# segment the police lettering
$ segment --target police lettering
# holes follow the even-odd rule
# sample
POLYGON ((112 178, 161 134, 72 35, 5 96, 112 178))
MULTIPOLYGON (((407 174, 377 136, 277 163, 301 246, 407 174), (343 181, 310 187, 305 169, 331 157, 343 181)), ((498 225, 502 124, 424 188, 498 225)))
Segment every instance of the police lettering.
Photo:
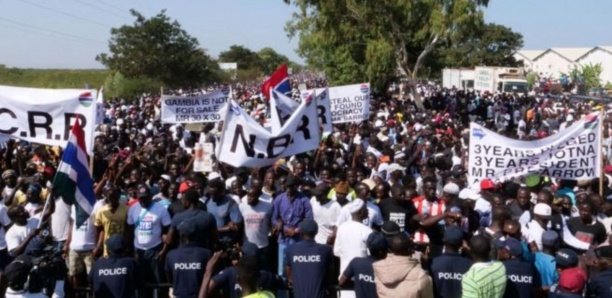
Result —
POLYGON ((193 262, 195 263, 175 263, 174 265, 174 269, 177 270, 200 270, 201 268, 201 263, 197 262, 193 262))
POLYGON ((462 275, 461 273, 451 272, 439 272, 438 275, 438 279, 445 280, 462 280, 462 275))
POLYGON ((372 283, 375 283, 374 278, 372 276, 363 274, 359 274, 358 276, 358 280, 361 281, 372 283))
POLYGON ((127 267, 123 267, 119 268, 115 268, 103 269, 99 269, 98 274, 101 276, 109 276, 126 275, 127 273, 127 267))
POLYGON ((293 257, 293 262, 300 263, 317 263, 321 262, 320 256, 318 255, 308 255, 306 256, 300 255, 293 257))
POLYGON ((532 276, 522 275, 516 275, 513 274, 508 276, 509 280, 516 283, 521 283, 532 284, 532 276))

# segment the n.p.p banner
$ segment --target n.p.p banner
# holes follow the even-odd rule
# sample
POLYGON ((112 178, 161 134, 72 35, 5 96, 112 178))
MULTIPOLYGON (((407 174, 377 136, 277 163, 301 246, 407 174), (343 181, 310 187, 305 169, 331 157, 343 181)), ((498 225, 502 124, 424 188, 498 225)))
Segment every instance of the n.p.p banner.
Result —
POLYGON ((289 149, 295 147, 300 148, 304 148, 307 146, 298 142, 299 138, 294 139, 294 135, 296 135, 308 106, 306 102, 302 102, 290 118, 289 117, 280 130, 276 132, 271 132, 262 127, 234 102, 228 104, 227 114, 225 118, 224 127, 218 151, 217 153, 220 161, 235 167, 260 167, 272 165, 280 158, 286 155, 289 149))
POLYGON ((507 138, 474 123, 470 124, 469 159, 469 167, 468 171, 470 184, 474 184, 486 178, 501 182, 512 178, 535 174, 556 179, 591 179, 601 176, 601 147, 600 130, 601 120, 598 113, 592 113, 568 128, 546 138, 534 141, 521 141, 507 138))
MULTIPOLYGON (((362 83, 358 84, 330 87, 328 88, 329 96, 330 112, 333 124, 340 123, 357 123, 368 119, 370 102, 370 83, 362 83)), ((325 89, 321 88, 316 89, 316 94, 322 93, 325 89)))
POLYGON ((96 119, 96 90, 76 89, 47 89, 0 86, 0 133, 19 139, 31 142, 54 146, 65 147, 76 119, 78 118, 85 133, 86 148, 89 154, 93 149, 93 136, 96 119))
POLYGON ((228 101, 228 93, 221 91, 214 92, 198 96, 188 97, 163 95, 161 101, 161 121, 164 123, 192 123, 217 122, 222 120, 222 109, 228 101))

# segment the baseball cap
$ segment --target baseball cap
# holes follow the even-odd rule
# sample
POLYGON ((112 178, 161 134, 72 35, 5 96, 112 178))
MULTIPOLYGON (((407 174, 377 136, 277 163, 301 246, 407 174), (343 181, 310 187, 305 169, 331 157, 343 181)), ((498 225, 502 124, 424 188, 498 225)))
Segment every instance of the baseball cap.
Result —
POLYGON ((114 254, 118 254, 123 248, 123 238, 120 234, 115 234, 111 236, 105 241, 106 247, 109 253, 114 254))
POLYGON ((318 232, 318 227, 317 223, 313 220, 309 219, 305 219, 300 223, 298 227, 301 234, 310 235, 315 236, 318 232))
POLYGON ((564 248, 565 249, 561 249, 556 253, 555 258, 556 263, 558 267, 563 268, 576 267, 578 264, 578 255, 574 251, 570 249, 564 248))
POLYGON ((581 293, 586 285, 587 278, 585 272, 579 268, 575 267, 573 268, 565 269, 560 273, 558 286, 563 290, 573 293, 581 293))
POLYGON ((179 185, 179 189, 178 191, 179 193, 183 193, 190 189, 192 186, 192 185, 191 181, 187 180, 186 180, 179 185))
POLYGON ((505 239, 501 238, 496 241, 496 246, 500 249, 504 249, 508 251, 511 255, 515 257, 519 257, 521 256, 523 252, 522 247, 520 241, 512 237, 506 237, 505 239))
POLYGON ((444 233, 443 240, 445 244, 455 245, 457 246, 462 244, 463 240, 463 231, 458 227, 454 226, 450 226, 445 229, 444 233))
POLYGON ((558 244, 559 236, 556 231, 548 230, 549 231, 545 231, 542 235, 542 245, 545 246, 555 246, 558 244))
POLYGON ((366 242, 367 247, 370 252, 375 251, 379 251, 386 250, 387 248, 387 244, 386 239, 384 234, 380 232, 371 232, 366 241, 366 242))
POLYGON ((495 183, 490 179, 483 179, 480 183, 480 190, 494 190, 495 188, 495 183))
POLYGON ((461 177, 459 176, 463 175, 467 173, 467 171, 464 166, 460 165, 456 165, 452 168, 451 173, 451 175, 456 178, 461 177))
POLYGON ((601 258, 605 258, 612 259, 612 246, 610 245, 605 245, 607 246, 602 246, 597 248, 595 251, 597 257, 601 258))
POLYGON ((189 236, 195 234, 196 230, 196 226, 194 221, 192 220, 183 220, 177 227, 177 229, 180 235, 189 236))
POLYGON ((537 215, 543 217, 543 218, 548 219, 551 217, 552 213, 551 207, 548 205, 544 203, 539 203, 537 204, 536 204, 533 211, 535 215, 537 215))
POLYGON ((381 229, 381 230, 385 236, 392 236, 400 233, 401 232, 400 228, 398 224, 392 221, 385 221, 382 226, 381 229))
POLYGON ((21 255, 16 258, 9 264, 5 267, 3 275, 8 282, 9 286, 14 285, 25 285, 32 267, 33 266, 30 257, 25 255, 21 255))
POLYGON ((258 247, 254 244, 253 243, 248 241, 244 241, 241 247, 241 251, 244 257, 245 256, 249 257, 253 257, 257 256, 258 252, 258 247))

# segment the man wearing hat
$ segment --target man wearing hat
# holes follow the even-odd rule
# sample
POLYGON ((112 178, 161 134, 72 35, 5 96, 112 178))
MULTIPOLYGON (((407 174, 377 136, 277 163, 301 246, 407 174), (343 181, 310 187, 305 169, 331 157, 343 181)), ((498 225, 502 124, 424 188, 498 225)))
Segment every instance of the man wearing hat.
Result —
POLYGON ((361 298, 376 297, 376 286, 374 280, 373 263, 386 258, 388 247, 386 238, 384 234, 380 232, 372 232, 368 237, 366 244, 369 252, 369 256, 356 258, 351 261, 346 269, 339 278, 339 286, 343 288, 352 278, 356 297, 357 298, 361 298))
POLYGON ((461 293, 461 282, 463 274, 468 271, 472 264, 471 260, 459 254, 459 250, 463 244, 464 234, 460 227, 454 226, 450 226, 445 229, 443 238, 444 244, 444 251, 441 255, 434 258, 431 267, 431 271, 434 287, 434 292, 436 297, 445 298, 460 297, 461 293))
MULTIPOLYGON (((567 249, 562 249, 557 252, 555 257, 557 268, 559 275, 558 283, 551 287, 549 297, 578 298, 582 296, 587 280, 587 273, 579 266, 579 257, 573 250, 567 249)), ((589 295, 588 297, 607 297, 605 296, 589 295)), ((605 282, 609 284, 610 279, 605 282)))
MULTIPOLYGON (((544 232, 542 235, 542 242, 543 250, 535 252, 534 257, 534 264, 539 276, 540 276, 541 286, 544 291, 548 291, 552 285, 558 281, 559 276, 556 267, 556 260, 558 260, 558 255, 562 250, 558 252, 558 248, 560 243, 559 235, 554 231, 550 230, 544 232)), ((563 253, 563 255, 567 255, 567 253, 563 253)))
POLYGON ((95 297, 134 297, 135 291, 138 286, 143 284, 143 279, 139 277, 136 262, 133 258, 124 256, 125 248, 123 241, 123 236, 115 234, 109 237, 105 242, 108 253, 108 257, 100 258, 94 262, 89 277, 95 297))
POLYGON ((523 237, 526 239, 530 246, 532 251, 541 251, 543 248, 542 241, 542 237, 543 233, 547 230, 547 225, 552 215, 552 210, 550 206, 544 203, 539 203, 534 206, 533 213, 533 219, 522 228, 523 237))
POLYGON ((333 236, 336 228, 336 221, 340 213, 342 208, 338 202, 330 199, 326 196, 330 188, 326 183, 319 183, 311 192, 313 196, 310 200, 310 203, 312 207, 313 217, 318 226, 318 232, 315 238, 315 241, 320 244, 325 244, 332 245, 334 238, 333 236))
POLYGON ((324 298, 327 287, 333 279, 331 271, 333 260, 332 250, 329 246, 316 243, 314 238, 318 231, 317 223, 311 219, 306 219, 299 223, 299 231, 302 241, 289 245, 286 250, 286 273, 289 283, 293 285, 293 293, 295 298, 311 298, 309 297, 324 298))
POLYGON ((521 257, 523 253, 521 242, 512 237, 496 240, 496 246, 498 250, 498 259, 503 262, 506 272, 507 280, 504 297, 533 297, 539 284, 537 272, 532 263, 523 261, 521 257))
MULTIPOLYGON (((351 215, 351 220, 343 223, 338 226, 333 251, 335 256, 340 257, 340 272, 343 273, 354 258, 361 257, 366 257, 368 253, 367 250, 366 242, 369 235, 373 230, 362 222, 367 218, 368 210, 364 201, 360 199, 355 199, 345 207, 351 215)), ((354 297, 355 295, 353 291, 342 291, 341 297, 354 297)))
POLYGON ((160 262, 164 257, 167 251, 167 244, 163 240, 170 228, 171 220, 169 213, 162 205, 153 203, 150 191, 146 184, 141 184, 137 186, 138 203, 131 206, 128 212, 127 221, 128 226, 127 231, 133 233, 133 243, 139 264, 139 270, 145 274, 143 278, 146 282, 153 283, 157 283, 161 282, 163 275, 163 264, 160 262))
POLYGON ((602 246, 595 249, 595 254, 597 258, 593 263, 594 267, 600 272, 591 276, 587 289, 587 297, 612 297, 612 287, 609 285, 612 280, 612 246, 606 245, 607 246, 602 246))
POLYGON ((169 252, 165 263, 165 269, 168 278, 172 285, 172 292, 175 297, 193 297, 197 296, 205 269, 206 265, 212 254, 210 250, 197 246, 194 241, 197 236, 197 229, 195 221, 187 219, 181 222, 177 228, 179 235, 181 246, 169 252))
POLYGON ((299 178, 292 175, 289 175, 285 182, 286 191, 276 197, 273 204, 273 211, 272 220, 275 233, 278 233, 279 248, 278 249, 278 274, 283 276, 285 263, 284 252, 288 245, 290 245, 300 240, 298 232, 298 227, 299 223, 306 219, 313 219, 312 210, 309 199, 302 193, 297 190, 300 183, 299 178))

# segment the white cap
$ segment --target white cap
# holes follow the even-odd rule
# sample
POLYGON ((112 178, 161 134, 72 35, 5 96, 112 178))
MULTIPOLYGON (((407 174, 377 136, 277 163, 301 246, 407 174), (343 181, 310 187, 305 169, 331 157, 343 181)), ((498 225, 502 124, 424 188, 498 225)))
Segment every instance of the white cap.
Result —
POLYGON ((552 215, 552 211, 550 206, 544 203, 539 203, 537 204, 536 204, 533 211, 535 215, 543 216, 545 217, 549 217, 552 215))
POLYGON ((478 193, 473 190, 469 188, 465 188, 458 193, 459 198, 465 200, 471 200, 475 201, 478 200, 479 196, 478 193))
POLYGON ((566 118, 566 121, 573 121, 574 119, 573 115, 569 114, 566 118))
POLYGON ((353 214, 359 211, 364 207, 365 203, 362 199, 354 199, 353 201, 347 204, 348 211, 352 214, 353 214))
POLYGON ((217 172, 212 172, 207 175, 207 180, 210 181, 220 178, 221 178, 221 175, 217 172))
POLYGON ((450 182, 452 183, 447 183, 443 188, 443 192, 453 195, 456 195, 460 193, 460 190, 458 185, 454 183, 450 182))
POLYGON ((162 174, 161 176, 160 174, 160 178, 161 178, 167 181, 171 181, 171 177, 170 176, 166 174, 162 174))
POLYGON ((393 163, 389 165, 386 170, 387 170, 387 173, 393 173, 395 171, 405 171, 406 169, 407 168, 403 167, 396 163, 393 163))

